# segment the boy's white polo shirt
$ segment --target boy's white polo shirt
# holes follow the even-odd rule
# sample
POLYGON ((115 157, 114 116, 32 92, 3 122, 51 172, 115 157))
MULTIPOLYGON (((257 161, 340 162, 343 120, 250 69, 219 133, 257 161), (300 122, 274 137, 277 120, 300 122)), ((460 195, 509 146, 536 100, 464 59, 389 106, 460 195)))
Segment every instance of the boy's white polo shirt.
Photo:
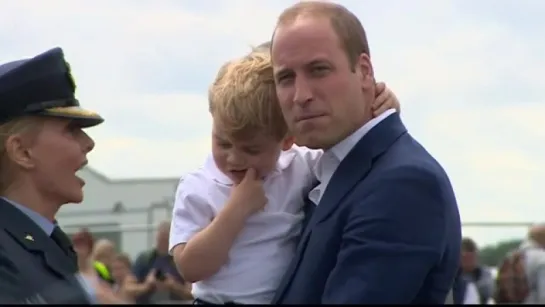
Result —
MULTIPOLYGON (((289 150, 281 153, 276 168, 264 181, 264 188, 268 202, 263 211, 250 217, 245 227, 239 235, 229 253, 229 260, 212 278, 193 284, 192 293, 194 297, 216 304, 232 301, 244 304, 261 304, 270 303, 279 284, 294 254, 303 216, 304 199, 312 187, 315 179, 312 170, 322 152, 294 146, 289 150)), ((217 168, 212 157, 209 155, 203 167, 186 175, 181 179, 177 189, 170 238, 170 251, 174 246, 187 242, 193 236, 207 226, 223 207, 229 198, 233 182, 217 168)))

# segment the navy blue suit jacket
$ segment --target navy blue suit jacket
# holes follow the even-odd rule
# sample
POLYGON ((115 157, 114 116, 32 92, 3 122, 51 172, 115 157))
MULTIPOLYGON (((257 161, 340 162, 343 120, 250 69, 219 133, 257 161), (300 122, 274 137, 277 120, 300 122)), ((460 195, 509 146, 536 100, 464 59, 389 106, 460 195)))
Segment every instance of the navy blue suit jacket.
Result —
POLYGON ((396 113, 389 116, 364 136, 341 163, 335 172, 321 200, 303 233, 296 254, 272 303, 290 304, 443 304, 452 285, 459 265, 461 238, 461 229, 459 213, 453 190, 447 175, 438 162, 416 141, 410 136, 396 113))

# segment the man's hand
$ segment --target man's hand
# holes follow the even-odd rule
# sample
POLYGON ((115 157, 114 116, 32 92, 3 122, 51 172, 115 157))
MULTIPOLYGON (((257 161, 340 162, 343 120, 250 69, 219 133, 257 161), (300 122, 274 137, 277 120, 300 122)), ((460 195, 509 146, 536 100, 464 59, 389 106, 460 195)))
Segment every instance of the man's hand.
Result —
POLYGON ((257 170, 251 168, 246 171, 245 176, 242 181, 233 188, 230 199, 229 204, 240 208, 245 215, 251 215, 262 210, 265 206, 267 202, 267 199, 264 192, 262 179, 258 177, 257 170))
POLYGON ((386 86, 384 82, 380 82, 376 84, 376 97, 374 102, 372 106, 373 112, 373 116, 376 117, 385 112, 386 110, 394 108, 399 112, 400 110, 400 105, 398 100, 394 93, 388 88, 386 86))

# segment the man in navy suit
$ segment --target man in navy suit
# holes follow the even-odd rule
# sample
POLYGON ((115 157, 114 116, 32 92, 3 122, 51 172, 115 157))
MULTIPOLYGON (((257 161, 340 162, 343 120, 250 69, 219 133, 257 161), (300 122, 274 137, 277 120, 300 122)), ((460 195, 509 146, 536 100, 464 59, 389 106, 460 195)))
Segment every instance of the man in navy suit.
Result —
POLYGON ((395 111, 391 110, 372 120, 372 103, 375 96, 375 81, 365 31, 356 16, 340 5, 317 2, 301 2, 285 10, 279 18, 273 37, 271 50, 277 94, 286 120, 299 145, 326 150, 316 170, 320 183, 308 196, 317 206, 303 234, 296 255, 279 288, 274 303, 287 304, 444 304, 459 266, 461 235, 460 218, 453 190, 447 175, 439 163, 409 134, 395 111))

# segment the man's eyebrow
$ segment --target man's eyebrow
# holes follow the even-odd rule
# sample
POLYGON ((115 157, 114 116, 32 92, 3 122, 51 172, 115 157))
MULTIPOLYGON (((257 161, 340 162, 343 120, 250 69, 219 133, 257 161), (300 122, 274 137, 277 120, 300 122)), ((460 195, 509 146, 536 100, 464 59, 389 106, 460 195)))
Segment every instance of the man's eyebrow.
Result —
MULTIPOLYGON (((325 65, 330 65, 330 63, 328 60, 321 58, 317 58, 303 64, 302 66, 306 68, 311 67, 317 65, 322 65, 327 64, 325 65)), ((274 77, 276 78, 283 77, 283 76, 293 74, 293 69, 285 67, 281 67, 274 73, 274 77)))
POLYGON ((328 64, 329 62, 327 60, 319 58, 315 59, 305 64, 305 66, 312 66, 320 64, 328 64))
POLYGON ((280 68, 279 70, 274 73, 274 77, 277 78, 293 73, 293 70, 288 68, 280 68))

